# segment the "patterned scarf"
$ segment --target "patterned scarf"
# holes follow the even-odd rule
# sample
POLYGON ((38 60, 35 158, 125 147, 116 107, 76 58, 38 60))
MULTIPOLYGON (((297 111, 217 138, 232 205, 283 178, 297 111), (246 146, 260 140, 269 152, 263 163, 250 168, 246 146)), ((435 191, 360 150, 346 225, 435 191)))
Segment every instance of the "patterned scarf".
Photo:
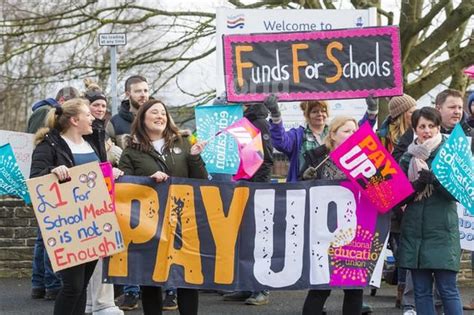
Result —
MULTIPOLYGON (((432 138, 427 140, 422 144, 418 144, 416 138, 409 146, 407 152, 412 155, 409 165, 408 172, 408 177, 411 182, 416 181, 419 177, 419 173, 422 169, 429 170, 429 166, 427 165, 426 161, 430 156, 433 151, 439 146, 442 140, 442 134, 438 133, 437 135, 432 138)), ((433 189, 433 185, 429 183, 422 192, 418 193, 414 201, 418 201, 426 197, 432 196, 433 189)))
MULTIPOLYGON (((313 134, 312 130, 309 127, 309 125, 307 125, 304 131, 302 146, 299 153, 299 163, 300 171, 303 166, 305 161, 304 159, 304 155, 305 153, 322 145, 324 143, 319 143, 313 134)), ((328 133, 328 127, 326 124, 321 134, 321 139, 324 140, 328 133)))

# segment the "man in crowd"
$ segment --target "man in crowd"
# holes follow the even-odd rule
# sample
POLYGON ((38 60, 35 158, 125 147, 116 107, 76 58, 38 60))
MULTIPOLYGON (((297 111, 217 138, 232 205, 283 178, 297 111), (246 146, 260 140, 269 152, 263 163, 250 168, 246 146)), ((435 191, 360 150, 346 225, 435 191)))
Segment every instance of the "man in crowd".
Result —
POLYGON ((27 133, 36 133, 37 130, 45 126, 45 119, 50 109, 54 107, 59 107, 66 101, 73 98, 80 97, 80 94, 78 90, 72 87, 64 87, 59 90, 55 98, 48 98, 35 103, 32 107, 33 112, 28 121, 27 128, 27 133))
MULTIPOLYGON (((435 101, 435 107, 440 113, 442 118, 441 133, 447 135, 451 133, 457 123, 460 123, 467 137, 474 137, 474 129, 469 126, 466 121, 467 117, 465 117, 463 109, 463 95, 460 91, 453 89, 447 89, 437 94, 435 101)), ((394 158, 398 161, 406 150, 414 138, 414 131, 410 128, 400 139, 398 144, 396 145, 392 154, 394 158)), ((471 151, 474 152, 474 141, 471 142, 471 151)))
MULTIPOLYGON (((263 103, 250 103, 244 104, 244 115, 261 133, 263 148, 263 163, 253 176, 247 181, 254 182, 270 182, 273 163, 273 147, 270 136, 269 125, 267 118, 269 112, 263 103)), ((269 296, 270 294, 268 290, 264 290, 260 291, 238 291, 226 294, 224 296, 224 301, 243 301, 249 305, 264 305, 269 303, 269 296)), ((277 102, 276 96, 272 95, 265 99, 265 102, 277 102)), ((223 104, 228 104, 225 93, 218 98, 223 104)))
POLYGON ((130 133, 131 125, 136 114, 141 105, 142 105, 149 100, 149 89, 147 81, 143 76, 137 75, 133 75, 126 80, 125 87, 126 99, 122 101, 118 113, 112 117, 106 128, 106 132, 115 143, 124 150, 125 145, 124 140, 130 133))

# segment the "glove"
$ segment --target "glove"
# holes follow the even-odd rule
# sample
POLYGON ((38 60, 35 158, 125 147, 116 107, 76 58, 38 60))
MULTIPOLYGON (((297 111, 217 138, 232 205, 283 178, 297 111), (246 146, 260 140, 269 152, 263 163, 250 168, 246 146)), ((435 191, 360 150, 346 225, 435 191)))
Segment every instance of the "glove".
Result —
POLYGON ((269 94, 271 95, 267 96, 263 102, 264 106, 268 109, 271 114, 271 117, 274 119, 278 119, 281 117, 281 113, 279 109, 278 103, 278 99, 276 95, 274 94, 269 94))
POLYGON ((304 172, 302 176, 304 180, 316 179, 316 168, 312 167, 308 167, 304 172))
POLYGON ((110 146, 106 153, 107 155, 107 160, 113 165, 118 165, 122 153, 122 149, 119 147, 115 145, 111 145, 113 146, 110 146))
POLYGON ((437 180, 435 176, 432 171, 424 169, 420 171, 419 172, 419 176, 418 181, 425 184, 434 184, 438 181, 437 180))
POLYGON ((377 114, 379 109, 378 100, 374 99, 373 96, 374 95, 371 95, 365 99, 367 106, 367 110, 368 114, 372 114, 373 115, 377 114))
POLYGON ((421 192, 425 189, 426 185, 426 184, 421 182, 418 180, 415 181, 411 183, 413 188, 417 193, 421 192))

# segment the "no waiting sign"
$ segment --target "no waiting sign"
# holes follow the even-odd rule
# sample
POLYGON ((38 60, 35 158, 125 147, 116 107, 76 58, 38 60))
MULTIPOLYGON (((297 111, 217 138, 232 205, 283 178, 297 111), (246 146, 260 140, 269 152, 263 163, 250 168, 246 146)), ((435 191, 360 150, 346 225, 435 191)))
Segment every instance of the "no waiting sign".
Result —
POLYGON ((126 45, 126 34, 124 33, 101 33, 103 34, 99 34, 99 45, 102 46, 117 46, 126 45))

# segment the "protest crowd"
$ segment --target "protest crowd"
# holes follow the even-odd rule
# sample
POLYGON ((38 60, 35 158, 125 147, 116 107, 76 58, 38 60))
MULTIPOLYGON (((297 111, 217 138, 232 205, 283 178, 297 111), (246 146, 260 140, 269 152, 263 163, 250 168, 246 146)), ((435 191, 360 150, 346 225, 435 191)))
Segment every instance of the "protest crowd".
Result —
MULTIPOLYGON (((85 262, 79 262, 81 255, 66 257, 75 264, 60 266, 65 258, 56 252, 54 258, 48 255, 47 246, 54 247, 44 232, 71 224, 70 219, 45 220, 38 230, 32 269, 31 298, 54 301, 53 314, 119 314, 139 308, 147 315, 178 309, 184 315, 199 314, 199 294, 206 289, 221 294, 217 298, 257 306, 271 303, 271 285, 256 285, 254 279, 242 284, 224 280, 227 274, 217 261, 221 246, 215 238, 210 255, 200 224, 207 219, 213 236, 217 229, 233 229, 229 226, 215 227, 209 212, 203 219, 189 202, 199 203, 186 189, 190 188, 207 210, 209 204, 220 202, 206 200, 206 189, 232 187, 230 211, 222 220, 231 217, 233 198, 239 194, 246 201, 245 188, 255 193, 248 209, 264 209, 269 206, 257 202, 271 186, 280 187, 271 177, 275 154, 282 154, 289 160, 285 186, 287 197, 284 203, 290 210, 291 188, 308 191, 330 185, 328 200, 344 199, 338 193, 341 185, 354 193, 358 212, 374 214, 368 250, 362 250, 365 238, 359 234, 360 224, 347 219, 347 229, 338 226, 340 218, 325 222, 319 220, 318 211, 295 209, 308 214, 304 225, 311 243, 327 242, 324 236, 318 239, 320 229, 334 236, 323 251, 330 252, 331 260, 321 264, 332 270, 324 283, 325 272, 304 265, 299 269, 302 274, 311 274, 301 287, 309 290, 300 311, 305 315, 326 313, 325 303, 332 290, 345 290, 340 309, 344 315, 368 314, 376 311, 362 299, 364 291, 379 259, 383 262, 387 243, 395 259, 397 271, 394 306, 403 314, 463 314, 463 308, 474 310, 474 296, 471 303, 463 306, 457 283, 461 252, 458 207, 464 201, 450 190, 437 172, 436 161, 447 154, 443 149, 453 132, 460 130, 470 143, 466 146, 472 157, 474 150, 474 93, 467 97, 459 90, 445 89, 436 96, 434 106, 419 107, 415 98, 403 93, 384 96, 365 94, 366 111, 361 120, 345 115, 332 116, 327 99, 307 99, 300 102, 301 126, 285 129, 281 106, 283 100, 278 93, 265 93, 260 100, 236 101, 231 97, 239 91, 218 95, 208 108, 239 108, 242 117, 237 123, 253 146, 255 136, 259 139, 256 150, 246 155, 240 153, 241 165, 247 162, 249 168, 232 173, 221 173, 208 167, 206 152, 219 135, 203 138, 198 130, 179 129, 166 105, 159 96, 152 96, 147 78, 138 74, 127 77, 123 90, 125 95, 115 116, 109 115, 109 98, 92 79, 84 79, 84 87, 62 87, 54 97, 33 104, 26 132, 36 134, 30 176, 31 181, 52 173, 59 183, 72 181, 74 168, 93 162, 110 164, 110 180, 115 181, 116 193, 109 196, 117 202, 117 219, 125 242, 124 254, 89 254, 85 262), (333 271, 338 265, 337 255, 366 255, 353 260, 372 260, 373 265, 364 269, 364 276, 344 283, 345 277, 333 271), (400 194, 400 201, 374 200, 363 195, 373 189, 385 189, 383 185, 369 179, 375 176, 381 181, 400 180, 401 186, 385 194, 400 194), (211 274, 218 280, 200 279, 200 263, 193 258, 195 248, 201 249, 200 257, 216 257, 211 274), (126 186, 143 185, 132 199, 127 219, 118 209, 125 198, 119 194, 126 186), (184 191, 174 194, 175 209, 161 204, 179 183, 184 191), (382 102, 388 103, 388 116, 377 126, 379 107, 382 102), (169 231, 171 225, 165 222, 158 229, 151 226, 174 216, 178 222, 176 230, 169 231), (146 193, 156 186, 158 206, 146 193), (114 282, 126 267, 131 278, 114 282), (180 258, 190 264, 182 268, 161 266, 181 265, 180 258), (199 227, 199 232, 189 232, 191 223, 199 227), (379 236, 381 245, 377 249, 372 240, 379 236), (146 213, 137 203, 150 205, 146 213), (379 226, 386 226, 386 241, 379 226), (362 140, 349 144, 358 134, 362 140), (106 271, 113 281, 104 281, 106 271), (140 251, 153 253, 142 257, 140 251), (190 237, 193 233, 200 233, 199 237, 190 237), (366 176, 366 180, 353 174, 366 176)), ((242 239, 231 244, 239 243, 239 254, 235 254, 236 271, 247 251, 256 257, 262 249, 262 262, 266 257, 266 245, 248 242, 244 232, 260 233, 260 224, 256 217, 253 227, 247 226, 249 214, 244 213, 240 230, 242 239)), ((30 188, 33 205, 40 213, 50 205, 38 190, 34 198, 30 188), (34 206, 39 198, 44 208, 34 206)), ((108 211, 104 200, 104 209, 83 212, 82 216, 97 216, 108 211)), ((305 246, 305 258, 320 252, 314 246, 305 246)), ((75 200, 87 199, 89 195, 73 190, 75 200)), ((290 232, 275 228, 274 233, 288 234, 279 237, 289 237, 290 232)), ((87 183, 93 187, 95 178, 89 172, 87 183)), ((84 230, 86 237, 101 224, 84 230)), ((265 278, 255 267, 255 280, 265 278)), ((295 283, 287 283, 273 288, 291 287, 295 283)), ((384 64, 384 77, 392 71, 384 64)), ((340 216, 340 212, 328 210, 329 215, 340 216)), ((63 232, 61 242, 71 236, 63 232)), ((230 123, 227 132, 235 136, 230 123)), ((292 235, 298 235, 296 223, 292 235)))

